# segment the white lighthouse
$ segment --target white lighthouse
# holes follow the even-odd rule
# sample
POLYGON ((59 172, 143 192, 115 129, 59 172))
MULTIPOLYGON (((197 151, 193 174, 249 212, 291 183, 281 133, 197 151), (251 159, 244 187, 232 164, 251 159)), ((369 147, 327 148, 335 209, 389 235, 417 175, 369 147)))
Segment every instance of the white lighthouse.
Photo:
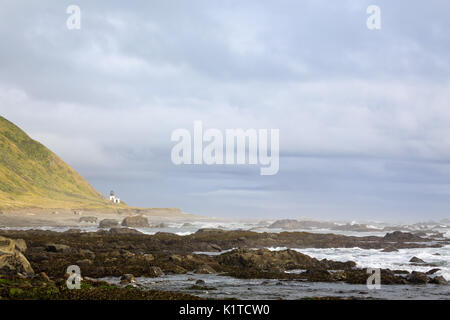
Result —
POLYGON ((115 204, 120 204, 120 199, 119 197, 115 195, 114 191, 111 191, 110 194, 110 201, 114 203, 115 204))

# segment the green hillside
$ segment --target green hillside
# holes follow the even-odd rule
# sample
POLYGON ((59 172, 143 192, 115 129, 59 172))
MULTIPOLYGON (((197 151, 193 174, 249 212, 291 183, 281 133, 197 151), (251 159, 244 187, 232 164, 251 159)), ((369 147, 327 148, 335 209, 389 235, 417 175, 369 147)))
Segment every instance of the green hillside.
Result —
POLYGON ((126 207, 126 204, 113 205, 99 193, 82 177, 74 170, 48 149, 38 142, 33 140, 23 131, 11 122, 0 116, 0 208, 5 209, 36 208, 87 209, 114 207, 126 207))

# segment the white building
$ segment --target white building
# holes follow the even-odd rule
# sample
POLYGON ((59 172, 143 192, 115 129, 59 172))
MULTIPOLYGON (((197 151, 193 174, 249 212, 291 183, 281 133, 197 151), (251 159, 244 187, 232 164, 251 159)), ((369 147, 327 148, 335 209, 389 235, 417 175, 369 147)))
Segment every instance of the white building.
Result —
POLYGON ((116 204, 119 204, 120 202, 120 198, 117 196, 115 196, 114 191, 111 191, 110 194, 110 201, 116 204))

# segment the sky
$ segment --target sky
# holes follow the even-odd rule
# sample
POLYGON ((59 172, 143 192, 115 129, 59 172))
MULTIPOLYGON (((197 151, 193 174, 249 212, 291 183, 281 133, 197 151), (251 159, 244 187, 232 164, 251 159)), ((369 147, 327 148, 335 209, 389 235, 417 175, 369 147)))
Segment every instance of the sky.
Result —
POLYGON ((264 219, 281 218, 304 218, 331 220, 419 221, 450 218, 450 26, 448 1, 348 0, 289 0, 89 1, 0 1, 0 114, 21 127, 32 137, 48 147, 74 168, 105 196, 113 189, 127 204, 146 207, 178 207, 187 212, 216 217, 264 219), (178 128, 192 129, 195 120, 201 120, 204 127, 222 130, 235 128, 280 129, 280 166, 277 175, 261 176, 255 165, 174 165, 171 160, 171 133, 178 128), (366 26, 368 5, 380 7, 381 30, 369 30, 366 26), (78 5, 81 11, 80 29, 67 29, 68 5, 78 5))

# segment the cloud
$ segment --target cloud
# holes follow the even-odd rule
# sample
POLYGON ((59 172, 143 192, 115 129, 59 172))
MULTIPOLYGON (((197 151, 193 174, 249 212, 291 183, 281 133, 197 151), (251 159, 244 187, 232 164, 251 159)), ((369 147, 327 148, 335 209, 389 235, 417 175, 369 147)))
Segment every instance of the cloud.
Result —
POLYGON ((146 206, 179 206, 189 212, 227 216, 314 216, 324 218, 390 218, 394 212, 407 219, 418 219, 425 214, 443 218, 450 207, 447 197, 450 158, 449 65, 448 4, 438 1, 401 3, 378 0, 382 13, 382 30, 373 32, 366 28, 366 9, 371 1, 278 1, 214 2, 204 1, 139 1, 132 4, 119 1, 78 1, 82 14, 81 30, 70 31, 65 28, 66 4, 47 1, 32 3, 21 1, 4 4, 0 13, 0 112, 54 151, 83 174, 104 194, 113 188, 129 203, 146 206), (191 129, 194 120, 202 120, 206 128, 279 128, 281 148, 280 173, 273 177, 260 178, 257 167, 176 167, 170 161, 170 133, 177 128, 191 129))

